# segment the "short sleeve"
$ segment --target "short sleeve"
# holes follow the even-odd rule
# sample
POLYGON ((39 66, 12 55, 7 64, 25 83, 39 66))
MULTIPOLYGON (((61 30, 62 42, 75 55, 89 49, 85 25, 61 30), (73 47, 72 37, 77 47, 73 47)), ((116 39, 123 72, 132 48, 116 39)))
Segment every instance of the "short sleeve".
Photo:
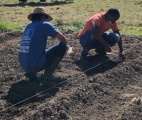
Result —
POLYGON ((56 36, 59 32, 60 31, 51 24, 52 23, 47 22, 43 23, 47 26, 46 27, 47 36, 53 37, 57 37, 56 36))

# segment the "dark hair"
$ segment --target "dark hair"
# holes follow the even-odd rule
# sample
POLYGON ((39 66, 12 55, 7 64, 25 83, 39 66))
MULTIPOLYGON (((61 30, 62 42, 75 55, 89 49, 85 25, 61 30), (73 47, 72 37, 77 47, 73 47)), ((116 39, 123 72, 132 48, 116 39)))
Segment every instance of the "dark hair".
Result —
POLYGON ((32 21, 40 21, 42 16, 44 15, 42 14, 34 14, 32 17, 32 21))
POLYGON ((118 9, 114 8, 110 8, 107 12, 106 14, 109 14, 113 16, 117 16, 119 19, 120 15, 120 11, 119 13, 118 9))
MULTIPOLYGON (((34 14, 32 17, 32 21, 40 21, 42 17, 43 16, 43 14, 34 14)), ((47 19, 49 18, 45 15, 44 15, 46 18, 47 19)))

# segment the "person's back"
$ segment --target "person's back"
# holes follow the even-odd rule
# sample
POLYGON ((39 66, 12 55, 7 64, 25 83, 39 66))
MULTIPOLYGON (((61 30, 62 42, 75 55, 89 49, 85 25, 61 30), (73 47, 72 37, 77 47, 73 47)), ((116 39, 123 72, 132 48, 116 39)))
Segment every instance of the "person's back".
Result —
POLYGON ((25 71, 29 72, 33 69, 36 69, 41 67, 45 62, 45 57, 44 53, 46 46, 45 47, 46 43, 46 38, 45 38, 43 29, 41 29, 43 26, 43 22, 34 22, 28 25, 27 26, 25 30, 23 35, 21 44, 20 48, 19 59, 22 67, 25 71), (41 60, 41 64, 40 62, 41 60))
POLYGON ((59 30, 54 27, 49 21, 50 21, 53 19, 50 15, 46 13, 46 11, 44 7, 38 7, 34 9, 33 13, 31 13, 28 15, 28 19, 33 22, 29 24, 28 24, 25 29, 22 38, 20 46, 19 57, 19 61, 21 66, 25 73, 25 76, 32 80, 32 79, 36 79, 36 73, 44 69, 45 71, 43 79, 50 79, 52 76, 57 66, 62 59, 66 51, 66 41, 67 43, 65 36, 60 33, 59 30), (53 37, 55 37, 59 39, 60 43, 57 44, 53 46, 48 49, 46 49, 48 40, 48 36, 53 37))

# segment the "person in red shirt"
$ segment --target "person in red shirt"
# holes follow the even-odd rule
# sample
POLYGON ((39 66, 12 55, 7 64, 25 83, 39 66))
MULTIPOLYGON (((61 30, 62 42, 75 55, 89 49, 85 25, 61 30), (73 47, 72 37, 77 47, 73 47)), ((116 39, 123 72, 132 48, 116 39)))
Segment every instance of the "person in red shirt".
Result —
POLYGON ((85 25, 81 32, 76 36, 80 39, 80 43, 83 48, 83 50, 81 54, 81 59, 85 59, 87 57, 88 53, 89 50, 94 49, 95 49, 96 53, 105 55, 107 51, 108 52, 111 52, 111 47, 117 43, 118 43, 119 49, 119 54, 122 60, 124 60, 124 56, 122 42, 121 36, 116 22, 119 18, 120 17, 120 13, 119 13, 118 9, 114 8, 110 8, 107 12, 99 13, 96 14, 92 16, 87 20, 85 25), (110 29, 114 32, 108 32, 108 31, 110 29))

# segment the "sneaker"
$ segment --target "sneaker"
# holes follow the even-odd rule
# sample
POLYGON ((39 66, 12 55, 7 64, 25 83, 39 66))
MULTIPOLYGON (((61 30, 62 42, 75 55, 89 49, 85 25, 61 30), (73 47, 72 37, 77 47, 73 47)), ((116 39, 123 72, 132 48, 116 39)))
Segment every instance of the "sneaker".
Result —
POLYGON ((81 55, 80 60, 87 60, 87 56, 82 56, 81 55))
POLYGON ((28 81, 38 81, 38 76, 37 78, 36 74, 28 73, 23 74, 30 80, 28 81))
POLYGON ((84 63, 88 63, 87 58, 87 56, 81 56, 80 59, 80 61, 84 63))
POLYGON ((102 49, 95 49, 95 52, 100 55, 106 55, 106 51, 102 49))
POLYGON ((62 78, 58 76, 59 77, 52 75, 51 75, 45 80, 51 81, 52 80, 57 81, 55 80, 60 80, 62 78))
POLYGON ((55 75, 51 75, 45 79, 42 79, 42 81, 40 85, 46 85, 57 84, 62 82, 66 80, 65 79, 58 76, 59 77, 53 76, 55 75))

